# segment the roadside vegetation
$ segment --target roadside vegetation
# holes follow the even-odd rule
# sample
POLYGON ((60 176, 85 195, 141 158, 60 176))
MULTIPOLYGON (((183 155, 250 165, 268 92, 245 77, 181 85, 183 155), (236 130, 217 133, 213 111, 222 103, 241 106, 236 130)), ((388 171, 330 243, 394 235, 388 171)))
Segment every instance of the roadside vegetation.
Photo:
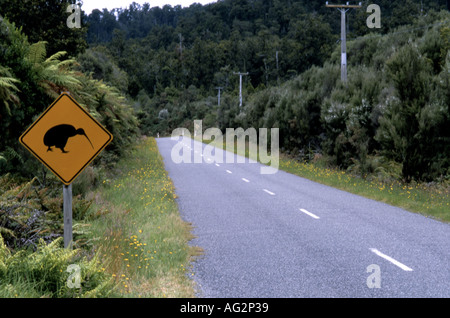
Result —
MULTIPOLYGON (((128 154, 119 161, 111 171, 102 175, 99 188, 92 188, 85 196, 77 195, 73 201, 74 234, 74 250, 64 249, 62 239, 63 226, 62 213, 62 191, 52 190, 33 185, 36 180, 26 183, 18 183, 8 175, 0 178, 0 288, 0 297, 14 298, 59 297, 178 297, 187 298, 195 296, 195 286, 191 278, 190 265, 192 258, 201 253, 201 249, 189 245, 191 227, 180 218, 173 185, 166 172, 154 138, 145 138, 130 149, 128 154), (81 288, 69 288, 67 284, 71 273, 67 268, 73 264, 80 266, 81 288)), ((81 174, 76 184, 79 188, 92 175, 92 167, 81 174)))
POLYGON ((50 298, 73 297, 105 297, 111 294, 113 290, 113 281, 103 273, 102 266, 98 257, 89 247, 91 243, 85 236, 89 231, 89 222, 93 220, 87 213, 91 203, 78 195, 73 198, 73 227, 74 249, 70 250, 63 247, 62 237, 63 233, 62 200, 62 192, 61 187, 56 188, 50 183, 46 186, 39 185, 37 177, 28 182, 22 179, 7 174, 0 177, 0 297, 9 298, 36 298, 41 297, 50 298), (82 288, 73 289, 68 287, 67 282, 71 273, 66 271, 72 263, 80 267, 80 277, 83 282, 82 288))
POLYGON ((106 273, 113 278, 121 295, 129 297, 194 297, 194 287, 191 279, 190 264, 192 257, 201 253, 201 249, 187 245, 191 238, 191 227, 180 218, 173 185, 166 172, 154 138, 146 138, 137 145, 106 177, 102 182, 102 187, 92 193, 93 204, 90 209, 91 213, 103 215, 91 223, 89 239, 94 241, 96 250, 98 249, 106 273))

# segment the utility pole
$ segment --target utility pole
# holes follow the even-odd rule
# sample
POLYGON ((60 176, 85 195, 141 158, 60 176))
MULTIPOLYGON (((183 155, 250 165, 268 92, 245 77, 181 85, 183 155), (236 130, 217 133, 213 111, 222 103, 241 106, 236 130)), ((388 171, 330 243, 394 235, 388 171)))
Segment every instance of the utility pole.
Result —
POLYGON ((279 77, 279 52, 277 49, 276 54, 276 61, 277 77, 277 81, 278 85, 280 84, 279 77))
POLYGON ((218 91, 218 105, 220 108, 221 100, 221 90, 224 88, 222 87, 216 87, 216 88, 218 91))
POLYGON ((239 73, 234 72, 235 75, 239 75, 240 77, 240 107, 242 107, 242 79, 243 76, 246 76, 250 73, 246 72, 248 73, 237 72, 239 73))
POLYGON ((179 33, 180 45, 180 55, 182 55, 182 49, 183 51, 182 46, 182 35, 183 34, 179 33))
POLYGON ((346 12, 352 8, 362 8, 361 2, 357 5, 350 5, 348 1, 346 5, 333 5, 328 3, 328 0, 326 3, 326 7, 331 8, 337 8, 341 13, 341 80, 345 83, 347 83, 347 60, 346 37, 346 12))

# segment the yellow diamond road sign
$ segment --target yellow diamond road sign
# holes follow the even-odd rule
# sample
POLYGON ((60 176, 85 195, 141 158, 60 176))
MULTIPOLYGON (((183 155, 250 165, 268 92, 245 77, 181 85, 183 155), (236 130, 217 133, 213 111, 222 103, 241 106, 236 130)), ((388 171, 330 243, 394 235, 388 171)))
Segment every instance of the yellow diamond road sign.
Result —
POLYGON ((26 131, 19 139, 22 145, 24 146, 46 166, 66 185, 71 184, 74 180, 95 158, 112 140, 113 136, 96 120, 68 94, 63 93, 52 104, 26 131))

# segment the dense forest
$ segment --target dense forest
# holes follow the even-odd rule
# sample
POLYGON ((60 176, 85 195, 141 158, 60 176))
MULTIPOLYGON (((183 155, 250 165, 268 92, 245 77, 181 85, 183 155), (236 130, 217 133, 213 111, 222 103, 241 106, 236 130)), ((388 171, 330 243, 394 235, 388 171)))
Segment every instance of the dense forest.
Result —
MULTIPOLYGON (((208 5, 193 4, 185 8, 167 5, 161 8, 133 3, 128 8, 95 10, 88 15, 82 13, 82 29, 68 29, 65 25, 67 4, 75 1, 52 1, 30 0, 20 7, 13 0, 1 0, 0 13, 4 18, 0 42, 0 84, 2 139, 0 143, 1 169, 14 172, 23 155, 16 142, 19 135, 44 108, 61 88, 71 88, 80 102, 101 114, 105 103, 114 112, 116 102, 132 109, 141 133, 149 135, 168 134, 177 127, 191 128, 193 120, 202 119, 204 127, 279 128, 282 151, 302 160, 309 160, 312 154, 322 155, 329 165, 353 171, 362 176, 381 171, 397 171, 393 167, 401 167, 401 173, 396 176, 405 180, 443 180, 450 176, 450 94, 450 28, 449 1, 437 0, 407 1, 362 1, 362 8, 349 10, 347 14, 348 84, 340 81, 340 13, 335 9, 327 8, 324 1, 288 0, 221 0, 208 5), (381 7, 381 28, 368 28, 366 22, 369 15, 365 8, 373 3, 381 7), (243 79, 244 106, 239 107, 239 77, 235 72, 249 72, 243 79), (57 81, 49 67, 65 76, 65 81, 57 81), (38 46, 41 53, 34 61, 30 56, 38 46), (217 100, 218 87, 221 87, 221 105, 217 100), (109 95, 100 90, 106 87, 109 95)), ((116 120, 109 121, 109 128, 121 131, 122 115, 115 114, 116 120)), ((133 134, 127 134, 131 119, 126 119, 123 140, 130 139, 133 134)))
MULTIPOLYGON (((177 89, 186 89, 193 85, 204 93, 212 93, 217 85, 231 90, 235 89, 235 81, 231 75, 236 71, 249 72, 248 84, 255 88, 277 84, 300 74, 314 65, 321 65, 330 57, 340 38, 340 15, 337 10, 326 8, 323 1, 240 1, 222 1, 206 6, 194 4, 187 8, 164 6, 163 8, 134 4, 127 9, 95 10, 86 19, 88 27, 87 40, 91 47, 105 46, 117 65, 129 75, 128 91, 134 98, 141 89, 152 96, 158 93, 158 87, 173 87, 177 89)), ((352 39, 370 34, 385 34, 402 25, 412 25, 420 20, 422 24, 435 21, 427 14, 445 8, 445 1, 364 1, 362 9, 348 11, 348 38, 352 39), (369 3, 378 3, 382 9, 382 28, 373 30, 366 26, 367 13, 365 9, 369 3)))
POLYGON ((134 4, 126 9, 95 11, 87 17, 87 39, 90 47, 80 58, 82 69, 118 87, 133 100, 144 133, 169 132, 180 126, 190 127, 193 119, 202 119, 205 127, 214 126, 223 130, 227 127, 280 127, 282 151, 307 160, 311 153, 325 155, 329 164, 354 171, 362 176, 381 171, 404 179, 431 180, 442 179, 449 175, 449 55, 449 24, 448 1, 363 1, 361 9, 349 10, 347 30, 349 65, 349 82, 344 86, 339 77, 340 51, 340 12, 327 8, 322 1, 222 1, 204 6, 195 4, 187 8, 166 6, 159 8, 134 4), (369 29, 366 24, 367 16, 366 7, 372 3, 379 4, 382 13, 380 29, 369 29), (239 79, 235 72, 249 72, 244 78, 244 106, 238 108, 239 79), (222 87, 221 106, 217 100, 217 87, 222 87), (401 173, 394 169, 401 165, 401 173))

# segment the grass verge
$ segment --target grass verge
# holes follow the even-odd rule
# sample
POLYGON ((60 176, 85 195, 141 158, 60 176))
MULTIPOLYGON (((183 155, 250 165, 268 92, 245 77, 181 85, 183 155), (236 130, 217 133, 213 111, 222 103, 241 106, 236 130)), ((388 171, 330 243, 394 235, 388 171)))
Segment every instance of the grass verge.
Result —
MULTIPOLYGON (((302 162, 284 154, 280 154, 279 163, 279 169, 287 172, 316 182, 382 202, 408 210, 429 217, 445 222, 450 223, 450 188, 448 184, 442 183, 421 183, 417 182, 405 183, 398 180, 391 180, 387 181, 381 180, 375 176, 369 176, 365 178, 345 171, 334 168, 325 167, 323 163, 317 162, 302 162)), ((225 149, 226 145, 225 140, 219 140, 215 141, 194 139, 225 149)), ((245 148, 245 156, 261 162, 256 154, 249 154, 248 142, 245 148)), ((236 143, 233 152, 237 153, 236 143)))
POLYGON ((116 291, 119 297, 190 298, 195 296, 193 280, 189 278, 190 274, 190 263, 193 257, 201 252, 200 249, 187 245, 192 238, 190 225, 184 222, 179 214, 173 185, 166 172, 154 138, 147 138, 141 142, 123 159, 117 164, 114 174, 102 181, 104 185, 91 194, 93 202, 90 213, 102 216, 92 222, 89 235, 104 264, 102 269, 115 280, 117 286, 116 291))

